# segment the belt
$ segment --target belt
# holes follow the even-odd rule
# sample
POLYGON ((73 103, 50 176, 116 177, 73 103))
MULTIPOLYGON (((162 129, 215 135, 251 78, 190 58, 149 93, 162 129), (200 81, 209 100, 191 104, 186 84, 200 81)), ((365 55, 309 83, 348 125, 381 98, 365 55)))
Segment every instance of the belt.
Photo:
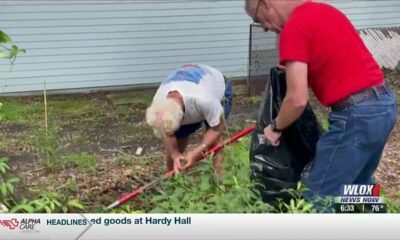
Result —
POLYGON ((377 86, 362 90, 357 93, 352 95, 333 104, 330 107, 332 111, 338 111, 346 108, 353 105, 364 101, 374 96, 377 96, 389 92, 389 88, 385 85, 380 85, 382 86, 377 86))

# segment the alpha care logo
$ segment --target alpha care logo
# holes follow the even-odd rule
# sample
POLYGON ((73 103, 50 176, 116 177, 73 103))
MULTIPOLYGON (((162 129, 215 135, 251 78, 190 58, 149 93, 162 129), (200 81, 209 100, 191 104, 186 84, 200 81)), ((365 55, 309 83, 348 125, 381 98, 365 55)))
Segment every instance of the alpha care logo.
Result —
POLYGON ((19 221, 15 218, 10 219, 12 220, 0 220, 0 225, 1 225, 10 229, 13 230, 17 229, 19 225, 19 221))
POLYGON ((36 225, 40 225, 41 224, 40 219, 36 219, 28 218, 26 219, 22 219, 20 223, 20 227, 19 227, 22 231, 26 231, 31 232, 37 230, 35 229, 36 225))

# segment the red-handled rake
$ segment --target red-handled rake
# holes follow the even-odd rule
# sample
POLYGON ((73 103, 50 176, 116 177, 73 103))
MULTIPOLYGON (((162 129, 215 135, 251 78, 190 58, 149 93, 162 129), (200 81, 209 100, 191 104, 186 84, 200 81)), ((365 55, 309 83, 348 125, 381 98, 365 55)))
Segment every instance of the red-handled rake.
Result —
MULTIPOLYGON (((119 199, 108 206, 105 208, 108 210, 121 205, 130 200, 134 198, 147 190, 148 190, 155 186, 162 181, 167 178, 172 176, 174 173, 174 171, 169 171, 165 173, 160 177, 138 188, 132 192, 127 194, 123 196, 119 199)), ((256 126, 252 125, 235 134, 228 139, 210 149, 199 159, 197 161, 201 160, 219 151, 225 146, 239 139, 255 130, 256 126)))

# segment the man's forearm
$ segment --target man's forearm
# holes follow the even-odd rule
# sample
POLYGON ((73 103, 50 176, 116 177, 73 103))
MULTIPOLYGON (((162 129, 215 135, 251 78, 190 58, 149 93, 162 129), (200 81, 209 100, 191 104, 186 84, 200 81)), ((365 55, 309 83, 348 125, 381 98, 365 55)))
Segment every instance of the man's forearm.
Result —
POLYGON ((168 155, 172 157, 177 156, 179 154, 180 154, 177 140, 175 136, 168 136, 163 140, 164 146, 168 155))
POLYGON ((203 137, 202 144, 204 144, 208 147, 210 147, 217 143, 217 142, 221 136, 225 129, 225 125, 222 119, 221 118, 220 124, 207 130, 203 137))
POLYGON ((276 119, 277 128, 280 129, 284 129, 288 127, 298 119, 301 115, 306 107, 305 103, 289 96, 285 98, 281 106, 281 108, 278 115, 276 119))
POLYGON ((285 129, 298 119, 301 115, 306 107, 309 98, 308 93, 308 79, 307 81, 308 68, 307 64, 300 62, 286 62, 286 82, 287 84, 286 95, 284 99, 279 113, 276 119, 276 127, 279 129, 285 129))

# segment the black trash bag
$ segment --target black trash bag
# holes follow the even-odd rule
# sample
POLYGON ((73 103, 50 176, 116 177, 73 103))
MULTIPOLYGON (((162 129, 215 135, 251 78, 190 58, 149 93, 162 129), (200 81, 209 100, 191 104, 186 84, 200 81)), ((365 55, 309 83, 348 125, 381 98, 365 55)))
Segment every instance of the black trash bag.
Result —
POLYGON ((260 114, 257 122, 256 129, 251 136, 250 159, 252 168, 251 177, 258 183, 256 188, 260 191, 263 201, 270 203, 274 203, 279 199, 286 201, 291 198, 286 189, 294 188, 299 180, 303 170, 307 164, 311 163, 315 156, 316 145, 322 132, 322 129, 309 104, 299 119, 293 124, 282 132, 282 136, 278 147, 274 147, 268 144, 263 133, 264 128, 269 125, 278 113, 286 92, 286 79, 284 71, 275 67, 271 69, 270 78, 269 82, 267 82, 265 98, 261 106, 260 114))

